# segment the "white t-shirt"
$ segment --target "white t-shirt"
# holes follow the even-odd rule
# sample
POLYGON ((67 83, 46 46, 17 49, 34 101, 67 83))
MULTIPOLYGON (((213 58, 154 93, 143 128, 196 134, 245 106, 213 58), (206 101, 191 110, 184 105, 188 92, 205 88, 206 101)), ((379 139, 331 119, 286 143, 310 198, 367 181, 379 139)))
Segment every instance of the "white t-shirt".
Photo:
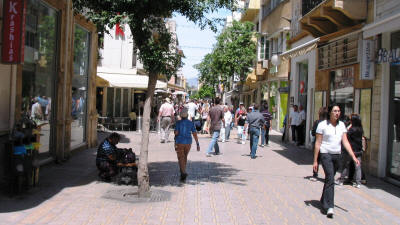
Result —
POLYGON ((301 121, 300 120, 300 116, 299 112, 292 111, 290 114, 291 122, 290 126, 291 125, 295 125, 295 126, 299 125, 301 121))
POLYGON ((189 102, 188 105, 188 113, 190 117, 194 117, 195 116, 195 112, 198 108, 196 104, 192 102, 189 102))
POLYGON ((299 112, 299 118, 298 125, 300 125, 303 120, 307 120, 306 119, 305 111, 303 110, 299 112))
POLYGON ((320 148, 320 153, 340 154, 341 152, 341 144, 342 138, 344 133, 348 133, 344 123, 340 121, 339 122, 336 127, 331 124, 332 123, 327 124, 327 120, 322 120, 318 125, 316 132, 318 134, 322 134, 322 142, 320 148))
POLYGON ((231 125, 232 119, 232 115, 230 111, 228 111, 224 113, 225 127, 227 127, 231 125))

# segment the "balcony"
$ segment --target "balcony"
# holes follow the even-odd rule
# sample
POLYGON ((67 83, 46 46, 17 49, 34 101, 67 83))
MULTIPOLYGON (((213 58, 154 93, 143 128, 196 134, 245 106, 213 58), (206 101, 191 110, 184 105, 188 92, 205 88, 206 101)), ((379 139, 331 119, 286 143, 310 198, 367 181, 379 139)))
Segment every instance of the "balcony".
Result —
POLYGON ((277 8, 282 2, 287 1, 285 0, 272 0, 266 4, 265 3, 262 7, 262 18, 264 21, 264 18, 271 14, 273 10, 277 8))
POLYGON ((258 12, 259 14, 260 6, 260 0, 246 0, 243 11, 240 21, 242 22, 247 21, 253 22, 253 21, 257 16, 258 12))
POLYGON ((309 33, 315 37, 318 37, 337 32, 337 31, 354 26, 361 23, 366 20, 367 16, 367 2, 363 0, 303 0, 302 9, 303 16, 301 20, 300 19, 301 28, 309 33))
POLYGON ((302 16, 306 15, 309 12, 325 0, 303 0, 302 3, 302 16))

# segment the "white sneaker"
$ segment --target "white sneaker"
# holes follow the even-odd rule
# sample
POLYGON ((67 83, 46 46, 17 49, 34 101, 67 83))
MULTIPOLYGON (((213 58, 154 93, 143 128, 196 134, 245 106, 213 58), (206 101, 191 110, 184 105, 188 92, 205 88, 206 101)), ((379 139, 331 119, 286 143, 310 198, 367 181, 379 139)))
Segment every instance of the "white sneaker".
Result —
POLYGON ((220 141, 223 143, 226 141, 224 140, 220 141))
POLYGON ((360 189, 361 187, 361 185, 356 183, 353 183, 353 187, 360 189))
POLYGON ((211 154, 207 153, 206 152, 206 157, 211 157, 211 154))
POLYGON ((243 141, 240 143, 244 145, 245 143, 245 141, 243 141))
POLYGON ((327 211, 327 217, 329 218, 333 218, 334 212, 333 208, 329 208, 327 211))

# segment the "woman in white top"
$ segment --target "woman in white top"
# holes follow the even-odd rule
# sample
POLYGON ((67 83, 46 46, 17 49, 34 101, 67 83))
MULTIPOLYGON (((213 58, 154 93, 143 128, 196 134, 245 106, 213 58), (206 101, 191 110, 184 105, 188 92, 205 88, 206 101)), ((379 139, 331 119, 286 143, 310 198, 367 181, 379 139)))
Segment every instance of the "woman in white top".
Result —
POLYGON ((334 176, 339 167, 341 150, 341 142, 357 166, 359 162, 355 156, 346 135, 347 130, 343 122, 339 121, 340 114, 340 110, 339 106, 334 104, 328 108, 328 114, 327 119, 319 123, 316 132, 316 140, 314 152, 314 157, 313 168, 315 172, 318 166, 317 158, 320 153, 320 157, 321 163, 325 173, 325 179, 322 196, 320 200, 323 208, 326 212, 328 217, 332 219, 334 212, 333 213, 334 203, 334 176))

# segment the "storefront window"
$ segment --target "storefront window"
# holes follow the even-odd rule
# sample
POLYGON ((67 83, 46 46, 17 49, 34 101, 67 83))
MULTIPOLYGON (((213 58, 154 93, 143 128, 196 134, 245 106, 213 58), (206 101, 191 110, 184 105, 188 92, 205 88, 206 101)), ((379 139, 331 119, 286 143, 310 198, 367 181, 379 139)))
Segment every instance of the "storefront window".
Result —
POLYGON ((319 119, 319 110, 322 106, 323 108, 323 91, 317 91, 316 93, 315 91, 314 98, 314 121, 319 119))
POLYGON ((330 104, 334 103, 339 105, 342 111, 341 116, 349 115, 353 113, 354 83, 354 67, 349 67, 347 68, 335 70, 330 73, 331 78, 330 83, 330 104))
MULTIPOLYGON (((390 66, 390 87, 389 118, 389 126, 388 145, 389 149, 388 154, 389 159, 388 162, 388 170, 390 175, 398 179, 400 178, 400 114, 398 113, 400 110, 400 62, 393 62, 390 66)), ((395 49, 400 48, 400 32, 396 32, 391 35, 391 49, 395 49)))
POLYGON ((298 91, 299 89, 298 97, 299 101, 298 99, 299 106, 303 106, 304 110, 307 110, 307 92, 308 74, 308 64, 306 63, 300 63, 299 66, 299 84, 298 91))
POLYGON ((371 112, 372 94, 372 90, 370 89, 361 89, 360 94, 360 115, 362 122, 364 132, 364 136, 369 139, 370 139, 371 135, 371 112))
POLYGON ((39 137, 37 141, 40 142, 40 146, 39 153, 44 153, 49 152, 52 144, 52 136, 53 122, 55 117, 53 109, 55 103, 51 101, 55 98, 54 86, 56 85, 55 81, 57 74, 57 67, 58 53, 57 49, 58 31, 58 12, 40 1, 34 0, 28 0, 26 11, 26 26, 24 56, 25 54, 22 75, 22 103, 21 108, 22 114, 34 119, 38 125, 40 133, 39 137))
POLYGON ((72 118, 71 129, 71 146, 75 146, 84 142, 86 135, 85 136, 87 113, 87 100, 88 90, 89 58, 90 33, 79 25, 75 25, 74 32, 74 59, 73 66, 72 89, 72 109, 71 114, 72 118))

